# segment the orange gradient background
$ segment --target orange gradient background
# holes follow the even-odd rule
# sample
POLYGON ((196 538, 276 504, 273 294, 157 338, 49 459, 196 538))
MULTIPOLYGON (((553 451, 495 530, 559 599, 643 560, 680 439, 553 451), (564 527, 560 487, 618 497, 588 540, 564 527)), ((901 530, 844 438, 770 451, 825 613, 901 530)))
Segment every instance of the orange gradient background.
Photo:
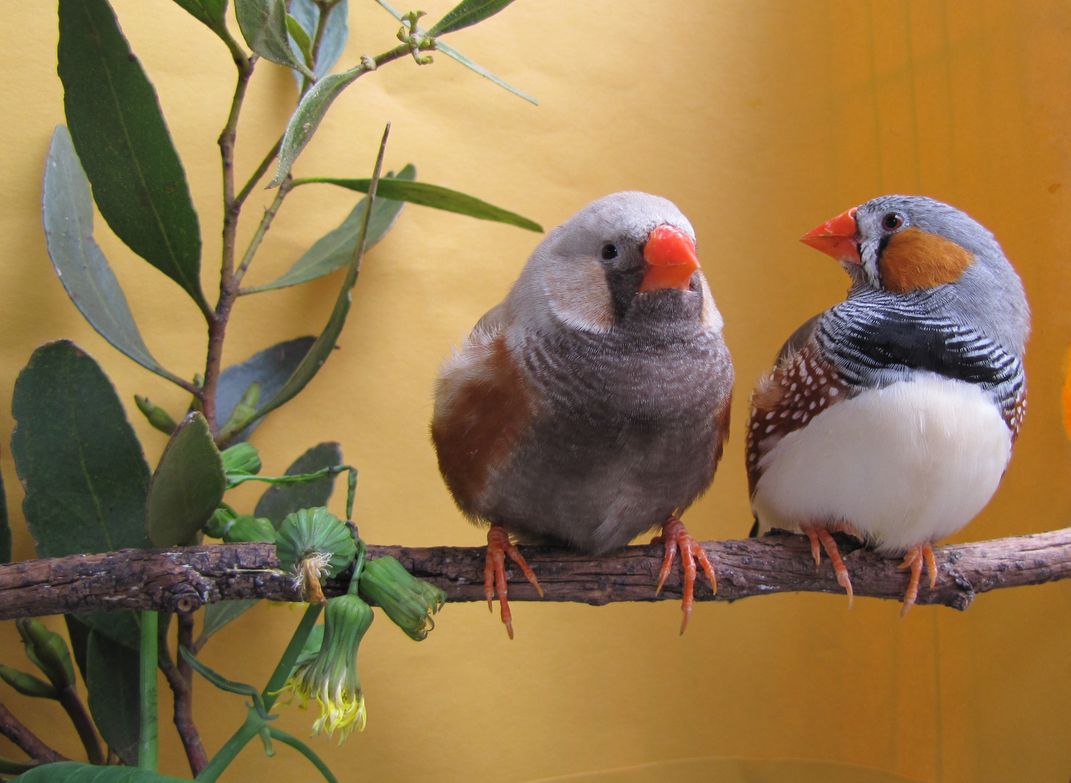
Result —
MULTIPOLYGON (((741 438, 751 386, 798 323, 843 297, 847 280, 835 264, 796 241, 812 225, 882 192, 924 193, 962 207, 995 232, 1023 277, 1035 319, 1027 358, 1031 407, 1008 474, 992 504, 955 541, 982 540, 1071 524, 1071 446, 1061 424, 1061 396, 1071 325, 1069 259, 1071 128, 1071 6, 1058 0, 737 2, 529 0, 451 38, 451 45, 541 100, 533 108, 439 54, 430 68, 402 60, 364 77, 339 99, 295 169, 299 175, 367 176, 384 122, 394 122, 386 165, 417 164, 419 178, 476 195, 553 227, 598 195, 638 188, 674 199, 696 226, 700 258, 723 315, 738 377, 731 439, 713 487, 684 519, 704 539, 742 537, 750 526, 741 438)), ((825 595, 786 595, 698 606, 686 637, 677 637, 678 603, 588 606, 516 602, 514 643, 481 604, 448 605, 428 641, 416 645, 380 618, 361 647, 360 665, 369 711, 368 729, 343 744, 310 739, 341 780, 532 781, 1067 781, 1071 766, 1071 582, 985 594, 966 613, 921 606, 901 621, 896 603, 825 595)), ((271 416, 254 436, 269 473, 279 473, 308 445, 336 439, 360 473, 356 520, 374 543, 480 545, 484 534, 461 519, 438 475, 428 432, 436 367, 482 314, 503 296, 539 237, 513 228, 407 205, 397 226, 366 260, 339 349, 302 396, 271 416)), ((40 220, 41 179, 50 132, 63 118, 54 3, 22 3, 5 6, 3 99, 8 111, 0 130, 6 185, 0 294, 0 456, 18 559, 33 557, 9 446, 13 381, 37 344, 70 337, 96 358, 113 380, 153 466, 165 442, 132 406, 135 392, 180 412, 184 394, 118 355, 83 322, 49 266, 40 220)), ((162 0, 115 0, 122 27, 156 87, 201 217, 205 290, 212 292, 220 232, 218 135, 233 91, 233 70, 223 45, 176 5, 162 0)), ((164 365, 187 378, 203 366, 203 320, 179 288, 121 246, 97 217, 97 237, 121 281, 147 342, 164 365)), ((232 364, 275 342, 321 329, 339 281, 335 278, 240 300, 224 357, 232 364)), ((301 614, 295 608, 261 605, 219 634, 202 657, 228 677, 263 684, 301 614)), ((303 187, 289 197, 248 280, 270 281, 351 209, 356 195, 326 187, 303 187)), ((239 131, 239 173, 248 174, 284 127, 296 91, 289 73, 264 61, 257 69, 239 131)), ((339 67, 393 47, 398 24, 372 2, 351 0, 350 42, 339 67)), ((78 742, 54 703, 24 699, 3 686, 0 700, 62 752, 80 758, 78 742)), ((242 700, 197 683, 195 714, 211 754, 243 719, 242 700)), ((285 746, 268 760, 254 742, 223 779, 312 780, 313 768, 285 746)), ((162 771, 189 773, 171 727, 167 691, 162 693, 162 771)), ((27 668, 12 623, 0 624, 0 661, 27 668)), ((304 738, 313 716, 294 708, 281 710, 278 726, 304 738)), ((437 19, 453 2, 430 0, 424 9, 437 19)), ((253 221, 270 196, 260 191, 247 210, 253 221)), ((243 489, 234 503, 251 509, 256 491, 243 489)), ((22 757, 4 740, 0 755, 22 757)))

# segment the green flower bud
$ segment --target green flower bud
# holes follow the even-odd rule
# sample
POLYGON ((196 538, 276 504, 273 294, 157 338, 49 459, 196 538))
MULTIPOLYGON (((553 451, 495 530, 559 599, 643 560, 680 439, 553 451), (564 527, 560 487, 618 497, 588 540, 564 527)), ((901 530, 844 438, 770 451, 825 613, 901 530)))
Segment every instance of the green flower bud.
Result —
POLYGON ((250 515, 241 515, 232 520, 222 534, 223 540, 229 543, 254 542, 268 542, 275 543, 277 534, 274 527, 270 520, 265 518, 257 518, 250 515))
POLYGON ((75 681, 73 664, 67 644, 61 636, 50 631, 39 621, 27 618, 16 620, 16 627, 24 643, 27 656, 48 678, 52 685, 58 690, 74 686, 75 681))
POLYGON ((258 403, 260 398, 261 388, 259 383, 253 383, 247 387, 222 428, 221 432, 231 434, 238 433, 250 424, 256 416, 258 403))
POLYGON ((434 627, 432 615, 438 612, 445 603, 446 595, 441 589, 414 577, 393 556, 384 556, 366 563, 360 575, 359 594, 370 602, 381 607, 391 620, 411 638, 417 641, 423 640, 434 627))
POLYGON ((220 507, 215 510, 209 520, 205 524, 203 528, 206 535, 215 538, 223 538, 233 521, 239 517, 230 507, 220 507))
POLYGON ((293 575, 295 588, 309 601, 321 603, 325 600, 321 585, 321 580, 337 575, 352 562, 356 554, 356 545, 348 527, 322 506, 293 512, 285 517, 277 534, 277 555, 283 567, 293 575))
POLYGON ((258 451, 255 447, 248 443, 242 442, 229 447, 221 452, 223 468, 229 479, 232 474, 241 477, 259 474, 262 466, 258 451))
POLYGON ((320 715, 313 725, 313 732, 333 735, 336 730, 340 731, 340 743, 353 730, 364 731, 367 714, 357 668, 357 655, 360 642, 374 619, 371 607, 355 595, 346 594, 329 600, 326 607, 322 643, 316 657, 298 665, 283 687, 299 698, 299 706, 306 708, 310 700, 315 700, 320 710, 320 715))
POLYGON ((21 694, 32 697, 57 699, 57 691, 52 685, 30 674, 23 672, 12 667, 0 664, 0 678, 21 694))
POLYGON ((141 411, 152 426, 162 432, 169 435, 173 433, 177 426, 173 418, 164 410, 147 398, 139 395, 135 395, 135 401, 138 408, 141 411))

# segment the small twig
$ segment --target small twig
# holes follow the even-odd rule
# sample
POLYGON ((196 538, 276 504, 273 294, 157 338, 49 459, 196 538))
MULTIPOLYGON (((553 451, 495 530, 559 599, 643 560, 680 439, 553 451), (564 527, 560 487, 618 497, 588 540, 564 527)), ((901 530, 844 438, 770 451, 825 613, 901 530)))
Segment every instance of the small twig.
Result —
MULTIPOLYGON (((158 649, 158 667, 164 675, 173 694, 173 720, 186 753, 192 775, 197 776, 207 763, 207 755, 192 715, 192 671, 179 655, 179 665, 172 660, 165 641, 161 638, 158 649)), ((189 641, 192 636, 192 615, 181 615, 177 616, 179 646, 190 646, 189 641)))
POLYGON ((86 751, 88 760, 92 764, 103 764, 105 759, 94 724, 85 706, 72 685, 57 690, 58 701, 67 713, 86 751))
POLYGON ((0 703, 0 733, 9 739, 35 761, 49 763, 69 760, 47 745, 15 717, 4 705, 0 703))

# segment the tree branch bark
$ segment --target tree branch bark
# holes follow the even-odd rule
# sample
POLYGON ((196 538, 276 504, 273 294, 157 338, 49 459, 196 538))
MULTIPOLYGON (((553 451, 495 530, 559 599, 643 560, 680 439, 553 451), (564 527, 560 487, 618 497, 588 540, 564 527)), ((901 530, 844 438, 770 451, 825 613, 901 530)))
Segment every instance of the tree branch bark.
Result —
MULTIPOLYGON (((271 544, 223 544, 165 550, 132 550, 21 562, 0 566, 0 619, 73 612, 128 609, 151 609, 187 613, 218 600, 258 598, 286 601, 301 601, 288 575, 281 571, 271 544)), ((980 592, 1071 578, 1071 527, 1044 533, 943 547, 935 551, 940 575, 936 589, 921 588, 918 602, 966 609, 980 592)), ((527 546, 522 551, 545 589, 545 600, 601 605, 620 601, 650 601, 680 597, 680 569, 670 576, 660 597, 653 592, 662 557, 661 545, 632 546, 599 558, 556 548, 527 546)), ((804 536, 783 534, 754 539, 701 542, 717 570, 718 590, 716 597, 702 581, 696 586, 696 600, 729 600, 785 592, 841 592, 827 560, 816 570, 804 536)), ((368 546, 369 558, 393 554, 416 576, 444 588, 450 602, 483 601, 484 547, 420 547, 368 546)), ((856 595, 901 600, 908 575, 896 568, 898 562, 864 549, 852 538, 838 536, 842 553, 850 571, 856 595)), ((515 567, 506 567, 511 600, 541 600, 515 567)), ((325 584, 327 596, 345 591, 346 577, 325 584)))
POLYGON ((0 703, 0 734, 8 738, 36 762, 46 763, 62 761, 66 761, 67 759, 42 741, 13 715, 4 705, 0 703))

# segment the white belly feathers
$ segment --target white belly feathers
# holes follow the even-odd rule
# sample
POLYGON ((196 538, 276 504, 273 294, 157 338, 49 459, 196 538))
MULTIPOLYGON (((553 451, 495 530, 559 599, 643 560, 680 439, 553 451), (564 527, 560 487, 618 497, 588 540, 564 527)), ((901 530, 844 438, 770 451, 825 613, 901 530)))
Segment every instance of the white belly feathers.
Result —
POLYGON ((991 399, 977 386, 925 373, 912 380, 865 392, 830 407, 801 428, 783 437, 759 462, 763 471, 752 501, 761 533, 777 527, 795 531, 799 524, 841 521, 851 524, 881 552, 895 555, 912 546, 938 540, 965 526, 987 503, 995 491, 1011 456, 1011 433, 991 399))

